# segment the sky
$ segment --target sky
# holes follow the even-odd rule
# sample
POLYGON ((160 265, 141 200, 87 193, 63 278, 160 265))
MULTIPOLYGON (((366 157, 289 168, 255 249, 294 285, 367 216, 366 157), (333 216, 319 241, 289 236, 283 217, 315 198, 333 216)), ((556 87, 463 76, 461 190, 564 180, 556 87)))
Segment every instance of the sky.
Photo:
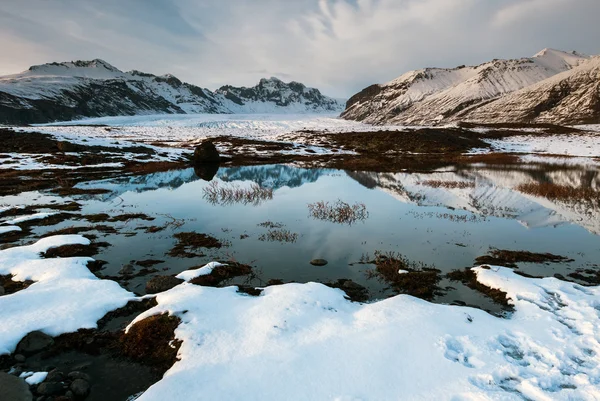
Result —
POLYGON ((384 83, 410 70, 428 67, 453 67, 464 64, 475 65, 496 58, 529 57, 546 47, 600 55, 600 0, 0 0, 0 75, 20 72, 33 65, 56 61, 102 59, 124 71, 135 69, 159 75, 170 73, 187 82, 213 90, 225 84, 252 86, 262 77, 275 76, 285 81, 295 80, 317 88, 327 95, 346 98, 372 83, 384 83))

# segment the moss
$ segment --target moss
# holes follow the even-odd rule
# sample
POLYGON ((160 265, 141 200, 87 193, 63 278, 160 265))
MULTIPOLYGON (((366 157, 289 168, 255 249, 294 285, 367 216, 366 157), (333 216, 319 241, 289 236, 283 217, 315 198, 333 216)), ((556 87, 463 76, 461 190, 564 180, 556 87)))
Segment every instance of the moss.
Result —
POLYGON ((386 254, 379 252, 375 252, 375 260, 366 263, 375 264, 377 268, 367 271, 368 277, 375 277, 391 285, 392 288, 398 292, 408 294, 423 299, 430 300, 442 291, 438 285, 441 278, 439 270, 421 263, 412 262, 402 255, 391 252, 386 254))
POLYGON ((517 267, 516 263, 522 262, 529 263, 561 263, 572 262, 573 260, 566 257, 549 253, 534 253, 527 251, 518 251, 494 249, 489 252, 488 255, 481 256, 475 259, 476 264, 481 265, 494 265, 515 268, 517 267))
POLYGON ((100 248, 112 246, 106 242, 96 242, 88 245, 74 244, 65 245, 48 249, 46 252, 42 253, 42 257, 47 258, 54 258, 59 257, 63 258, 70 257, 90 257, 95 255, 100 252, 100 248))
POLYGON ((194 278, 190 282, 197 285, 215 287, 220 285, 225 281, 235 277, 248 275, 251 274, 253 270, 251 266, 231 261, 219 266, 215 267, 209 275, 205 275, 194 278))
POLYGON ((182 341, 175 339, 174 332, 180 322, 179 318, 166 314, 162 314, 149 317, 134 324, 127 333, 122 335, 120 339, 120 346, 123 354, 131 359, 163 369, 169 369, 177 360, 177 353, 182 341))
POLYGON ((177 257, 190 258, 204 256, 204 254, 191 252, 191 250, 196 250, 202 248, 220 248, 224 245, 219 240, 206 234, 202 234, 193 232, 184 232, 173 235, 179 242, 166 254, 172 257, 177 257))
POLYGON ((12 294, 25 289, 35 282, 30 280, 20 281, 14 281, 11 279, 15 276, 10 275, 0 275, 0 287, 4 287, 4 295, 12 294))
POLYGON ((483 284, 478 281, 476 273, 470 268, 466 268, 462 270, 455 270, 447 274, 446 276, 449 280, 462 282, 468 287, 477 291, 492 299, 493 301, 510 309, 512 309, 512 305, 509 304, 509 299, 506 292, 504 292, 498 289, 494 289, 483 284))

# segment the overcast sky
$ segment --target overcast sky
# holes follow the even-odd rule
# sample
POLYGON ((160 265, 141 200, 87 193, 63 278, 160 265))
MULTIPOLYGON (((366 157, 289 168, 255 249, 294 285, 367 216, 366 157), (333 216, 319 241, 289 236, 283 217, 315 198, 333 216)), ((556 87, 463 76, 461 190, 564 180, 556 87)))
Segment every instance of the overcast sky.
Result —
POLYGON ((262 77, 276 76, 284 80, 295 80, 316 87, 330 96, 347 97, 370 84, 386 82, 409 70, 430 66, 453 67, 462 64, 477 64, 495 58, 512 58, 530 56, 546 47, 600 54, 600 0, 0 0, 0 75, 23 71, 31 65, 55 61, 101 58, 122 70, 136 69, 156 74, 172 73, 184 81, 212 89, 227 84, 252 86, 262 77))

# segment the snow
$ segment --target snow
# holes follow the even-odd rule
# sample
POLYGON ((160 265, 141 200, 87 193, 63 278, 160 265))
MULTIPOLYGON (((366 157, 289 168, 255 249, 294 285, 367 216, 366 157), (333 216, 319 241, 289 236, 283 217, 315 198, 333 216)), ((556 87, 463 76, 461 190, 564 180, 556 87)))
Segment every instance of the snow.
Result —
POLYGON ((55 336, 68 332, 73 332, 81 328, 96 328, 96 322, 108 312, 123 306, 130 300, 134 299, 134 295, 120 287, 118 283, 110 280, 101 280, 89 271, 86 264, 93 259, 84 257, 42 259, 40 254, 51 248, 71 244, 89 244, 90 240, 78 235, 67 235, 44 238, 32 245, 16 247, 0 251, 0 275, 12 274, 15 281, 33 280, 35 283, 25 289, 12 294, 0 297, 0 355, 13 352, 20 340, 29 332, 40 330, 51 336, 55 336))
MULTIPOLYGON (((131 91, 148 97, 150 108, 143 107, 136 111, 143 114, 152 110, 152 102, 158 99, 168 102, 166 108, 174 113, 197 113, 208 112, 231 113, 305 113, 342 111, 346 102, 323 96, 315 89, 305 87, 297 93, 292 88, 292 83, 286 84, 277 79, 263 80, 255 88, 230 88, 244 104, 240 105, 225 96, 227 91, 219 90, 214 92, 182 82, 170 74, 157 76, 136 71, 124 72, 102 60, 96 59, 91 61, 86 61, 55 63, 33 66, 29 70, 16 74, 0 77, 0 91, 21 98, 16 100, 23 108, 32 108, 27 99, 51 99, 70 107, 75 105, 76 99, 70 96, 70 92, 88 88, 90 84, 103 84, 107 81, 124 83, 131 91), (256 100, 252 95, 248 98, 243 96, 244 89, 256 92, 256 100), (280 106, 275 103, 280 102, 287 106, 280 106)), ((134 106, 133 102, 123 101, 129 106, 134 106)), ((162 110, 166 109, 164 104, 157 107, 162 110)))
POLYGON ((25 379, 25 380, 30 386, 39 384, 45 380, 48 374, 48 372, 22 372, 19 377, 25 379))
POLYGON ((500 267, 474 269, 479 280, 486 285, 507 291, 516 312, 504 319, 473 308, 435 304, 404 295, 368 304, 353 303, 345 299, 343 292, 316 283, 280 285, 266 288, 261 296, 253 297, 238 293, 235 287, 217 289, 184 283, 157 296, 158 305, 137 317, 136 322, 148 316, 168 312, 182 319, 175 336, 183 341, 179 354, 180 360, 155 384, 139 397, 140 401, 172 399, 189 400, 239 399, 256 400, 383 400, 412 399, 459 400, 520 400, 524 398, 539 400, 591 400, 600 398, 600 362, 597 356, 600 351, 600 318, 597 312, 600 289, 581 286, 552 278, 532 279, 516 275, 511 269, 500 267))
POLYGON ((574 134, 572 135, 532 136, 528 135, 520 136, 515 136, 500 140, 495 140, 483 139, 492 145, 498 152, 531 153, 587 157, 600 157, 600 135, 594 134, 574 134))
POLYGON ((9 233, 7 232, 21 231, 21 228, 17 226, 0 226, 0 234, 9 233))
POLYGON ((343 113, 346 118, 368 117, 363 121, 370 123, 395 123, 425 125, 437 124, 442 121, 463 121, 462 115, 483 102, 517 91, 579 66, 589 60, 589 56, 550 49, 545 49, 533 57, 509 60, 495 60, 476 66, 463 66, 449 69, 443 68, 429 68, 408 72, 381 86, 381 92, 366 101, 357 103, 343 113))
POLYGON ((206 275, 210 275, 214 269, 214 268, 225 265, 218 262, 211 262, 198 269, 184 271, 178 274, 176 278, 182 279, 186 281, 189 281, 195 278, 206 275))
POLYGON ((55 212, 39 212, 41 213, 37 213, 29 215, 21 216, 11 220, 4 222, 5 223, 10 225, 14 225, 20 223, 32 220, 40 219, 44 219, 53 215, 58 214, 55 212))

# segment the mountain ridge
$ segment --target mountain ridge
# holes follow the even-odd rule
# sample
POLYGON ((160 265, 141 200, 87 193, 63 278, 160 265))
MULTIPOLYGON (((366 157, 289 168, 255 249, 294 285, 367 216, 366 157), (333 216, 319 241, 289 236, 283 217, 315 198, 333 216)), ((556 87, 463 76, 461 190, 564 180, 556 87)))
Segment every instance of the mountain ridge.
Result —
MULTIPOLYGON (((472 110, 489 103, 490 107, 497 99, 588 63, 592 57, 575 52, 566 52, 547 48, 528 58, 501 60, 497 59, 475 66, 461 66, 454 68, 428 68, 410 71, 387 83, 371 85, 350 98, 342 115, 343 118, 374 124, 435 125, 459 121, 472 110)), ((478 121, 485 121, 484 115, 478 121)))
POLYGON ((28 70, 15 74, 0 77, 0 123, 11 124, 41 123, 93 117, 145 114, 240 113, 275 113, 338 112, 343 110, 343 104, 339 100, 322 95, 320 91, 297 82, 286 83, 276 78, 263 79, 253 88, 225 86, 214 91, 181 81, 172 74, 156 75, 136 70, 125 72, 100 59, 66 62, 57 62, 31 66, 28 70))

